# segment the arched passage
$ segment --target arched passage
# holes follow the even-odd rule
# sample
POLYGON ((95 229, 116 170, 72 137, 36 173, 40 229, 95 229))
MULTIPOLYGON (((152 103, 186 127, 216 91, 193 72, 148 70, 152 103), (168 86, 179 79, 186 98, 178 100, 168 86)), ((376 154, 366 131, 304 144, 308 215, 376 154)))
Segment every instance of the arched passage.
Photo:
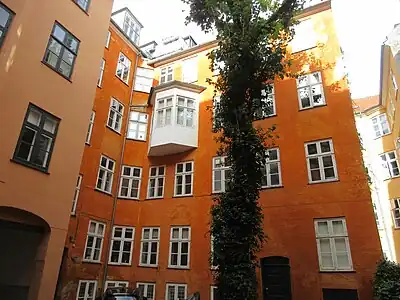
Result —
POLYGON ((43 258, 47 248, 47 243, 50 232, 50 227, 43 219, 29 212, 17 208, 0 206, 0 285, 0 291, 1 299, 25 300, 36 298, 44 262, 43 258))

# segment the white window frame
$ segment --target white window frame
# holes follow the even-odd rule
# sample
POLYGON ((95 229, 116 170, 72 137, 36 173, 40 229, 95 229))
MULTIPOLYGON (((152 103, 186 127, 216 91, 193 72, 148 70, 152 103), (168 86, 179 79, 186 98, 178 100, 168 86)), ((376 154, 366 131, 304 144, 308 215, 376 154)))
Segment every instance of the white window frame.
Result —
POLYGON ((160 77, 159 84, 163 84, 174 80, 174 67, 173 65, 169 65, 160 69, 160 77), (170 80, 169 78, 170 76, 170 80))
MULTIPOLYGON (((213 128, 215 128, 217 124, 216 113, 216 112, 220 107, 221 103, 221 99, 220 95, 218 95, 213 98, 213 128)), ((222 120, 219 120, 219 124, 222 125, 222 120)))
POLYGON ((141 294, 142 296, 147 297, 148 300, 155 300, 156 288, 156 283, 154 282, 138 282, 137 281, 136 286, 140 291, 140 286, 143 286, 143 294, 141 294), (148 290, 149 286, 152 286, 153 288, 153 297, 149 297, 148 294, 148 290))
POLYGON ((183 82, 192 83, 197 81, 198 79, 198 58, 199 57, 195 56, 194 57, 188 58, 182 61, 182 80, 183 82))
POLYGON ((217 290, 217 286, 211 285, 210 288, 210 300, 217 300, 214 296, 214 290, 217 290))
POLYGON ((125 83, 128 84, 129 82, 130 74, 131 62, 130 60, 124 53, 120 52, 117 64, 116 72, 115 75, 121 80, 125 83), (124 75, 126 72, 127 71, 126 79, 124 79, 124 75), (121 71, 121 75, 118 75, 118 72, 121 71))
POLYGON ((127 139, 131 139, 135 140, 146 141, 147 135, 148 121, 148 117, 149 117, 147 113, 136 111, 131 111, 129 117, 129 122, 128 126, 127 139), (144 126, 144 131, 139 129, 144 126))
POLYGON ((109 112, 107 122, 107 127, 114 131, 118 133, 121 133, 122 125, 123 121, 124 105, 120 102, 114 98, 111 98, 109 112))
POLYGON ((109 264, 114 265, 131 265, 132 260, 132 256, 135 232, 135 227, 119 226, 117 225, 113 227, 111 243, 110 242, 109 264), (124 252, 128 251, 124 251, 124 247, 125 243, 130 243, 129 257, 129 261, 127 262, 122 262, 122 257, 124 252), (112 260, 112 256, 113 252, 118 252, 118 261, 114 262, 112 260), (113 247, 115 242, 119 242, 120 243, 118 251, 114 250, 113 247), (115 234, 117 229, 121 230, 121 237, 116 237, 115 234), (132 237, 130 238, 126 237, 126 234, 128 230, 132 232, 132 237))
POLYGON ((310 109, 315 107, 322 106, 326 105, 326 101, 325 99, 322 72, 317 71, 319 72, 315 72, 303 75, 296 79, 298 98, 300 110, 310 109), (313 87, 316 87, 319 86, 321 90, 321 103, 314 103, 312 92, 313 87), (310 106, 307 106, 303 107, 301 99, 301 90, 304 90, 307 89, 309 94, 308 97, 309 95, 310 106), (311 80, 312 79, 314 74, 319 74, 319 81, 312 83, 311 80), (301 84, 301 79, 306 79, 306 84, 301 84))
POLYGON ((338 179, 338 173, 332 139, 328 139, 324 140, 321 140, 309 142, 304 144, 306 157, 309 184, 337 181, 338 179), (328 157, 326 156, 330 156, 332 160, 332 166, 327 166, 326 168, 333 168, 335 177, 331 178, 326 178, 325 171, 324 173, 323 157, 328 157), (310 164, 310 159, 318 159, 318 165, 319 163, 318 169, 312 169, 315 170, 319 170, 321 180, 312 180, 312 174, 310 164), (316 144, 317 148, 317 154, 309 154, 307 145, 316 144), (322 152, 321 147, 321 143, 325 142, 329 142, 330 150, 329 152, 322 152))
POLYGON ((174 97, 172 96, 167 96, 169 97, 165 97, 158 99, 157 98, 156 108, 155 119, 156 117, 155 127, 161 127, 168 126, 172 125, 174 102, 174 97), (170 117, 167 121, 167 111, 170 111, 170 117), (162 107, 161 105, 162 102, 162 107))
POLYGON ((210 237, 210 269, 213 270, 218 269, 218 265, 215 264, 213 253, 214 253, 214 237, 212 234, 210 237))
POLYGON ((315 231, 317 244, 318 258, 319 259, 320 271, 326 271, 330 272, 335 271, 339 272, 344 271, 352 271, 353 269, 352 258, 346 222, 345 218, 332 218, 328 219, 315 219, 314 222, 315 231), (337 251, 335 245, 335 238, 341 238, 345 240, 346 249, 347 256, 349 263, 349 268, 342 268, 338 266, 337 257, 337 251), (333 268, 328 268, 324 267, 322 263, 320 243, 322 239, 329 239, 332 258, 333 268), (333 231, 333 227, 332 223, 335 221, 341 221, 343 225, 344 230, 344 234, 335 234, 333 231), (318 223, 327 221, 328 227, 328 234, 324 235, 319 233, 318 228, 318 223))
POLYGON ((154 71, 155 70, 140 67, 138 67, 136 71, 134 87, 134 90, 144 92, 149 94, 153 85, 154 71))
POLYGON ((384 174, 384 179, 396 178, 400 176, 400 161, 398 159, 397 155, 396 150, 392 150, 381 154, 379 156, 381 160, 381 163, 384 174), (394 170, 396 170, 397 168, 398 175, 394 175, 394 170), (393 153, 394 158, 390 158, 391 153, 392 155, 393 153), (396 165, 396 167, 394 166, 392 165, 396 165))
POLYGON ((128 288, 129 286, 129 281, 121 281, 107 280, 105 283, 104 291, 105 291, 109 288, 122 287, 128 288))
POLYGON ((140 198, 140 193, 142 173, 142 168, 140 167, 124 165, 123 164, 121 172, 121 176, 119 188, 119 198, 128 199, 136 199, 136 200, 140 198), (137 196, 131 196, 132 190, 136 188, 133 186, 134 182, 138 182, 137 191, 137 196), (122 192, 123 188, 127 188, 127 195, 123 195, 122 192), (139 170, 139 176, 134 175, 136 170, 139 170), (124 181, 128 181, 128 186, 123 186, 124 181), (124 171, 129 171, 129 175, 125 173, 128 173, 124 171))
POLYGON ((300 23, 295 26, 295 34, 292 41, 290 42, 292 54, 313 48, 317 46, 317 35, 314 29, 314 25, 313 20, 310 18, 301 21, 300 23))
POLYGON ((104 75, 105 66, 105 62, 106 62, 104 58, 103 57, 100 65, 100 72, 97 84, 98 87, 102 87, 103 73, 104 75))
POLYGON ((149 171, 149 179, 148 184, 147 197, 148 199, 152 199, 163 198, 164 196, 165 181, 166 165, 161 165, 163 166, 150 166, 149 171), (159 179, 162 179, 162 191, 161 195, 158 194, 158 190, 160 187, 159 183, 159 179), (154 180, 154 196, 151 196, 150 189, 152 188, 151 183, 152 180, 154 180), (152 169, 156 169, 156 175, 152 175, 152 169), (164 170, 162 175, 160 175, 160 168, 164 168, 162 169, 164 170))
POLYGON ((167 283, 166 286, 166 290, 165 299, 168 300, 185 300, 187 297, 187 284, 175 283, 167 283), (185 291, 185 295, 184 299, 178 298, 178 291, 179 287, 184 287, 185 291), (173 287, 174 289, 174 299, 170 299, 169 297, 168 290, 169 292, 169 287, 173 287))
POLYGON ((196 124, 195 123, 195 119, 196 111, 195 106, 196 108, 196 100, 192 98, 190 98, 178 95, 176 98, 176 124, 180 126, 192 128, 194 128, 196 124), (182 122, 180 124, 179 119, 179 110, 182 110, 183 112, 182 122), (188 120, 190 120, 191 119, 187 117, 191 111, 192 117, 192 125, 188 124, 188 120), (179 105, 179 100, 183 100, 184 105, 179 105), (193 104, 192 105, 191 107, 188 105, 189 101, 193 104))
POLYGON ((94 300, 96 296, 97 288, 97 281, 95 280, 79 280, 76 296, 76 300, 94 300), (84 291, 84 297, 79 297, 79 292, 83 284, 85 284, 84 291), (89 295, 89 285, 92 284, 94 285, 93 290, 93 295, 89 295))
POLYGON ((156 267, 158 266, 159 251, 160 241, 160 227, 143 227, 142 230, 141 242, 140 253, 139 262, 139 266, 156 267), (151 262, 151 254, 152 254, 151 250, 153 242, 157 244, 156 261, 153 265, 151 262), (142 258, 144 253, 143 249, 144 247, 144 243, 149 243, 148 247, 147 256, 146 262, 143 262, 142 258), (145 230, 149 230, 149 238, 147 239, 144 238, 144 234, 145 230), (158 230, 158 234, 157 238, 153 238, 153 234, 154 230, 158 230))
POLYGON ((98 221, 90 220, 89 222, 86 241, 85 244, 84 252, 83 261, 88 262, 95 262, 99 263, 101 260, 102 250, 104 239, 105 232, 106 228, 106 224, 98 221), (93 242, 91 247, 88 247, 88 243, 89 237, 93 237, 93 242), (97 242, 100 238, 100 248, 96 250, 95 246, 97 242), (95 250, 99 251, 98 259, 94 259, 95 250), (89 258, 86 258, 86 250, 91 249, 89 256, 89 258), (90 232, 91 224, 94 224, 95 228, 94 227, 94 232, 90 232), (103 229, 102 233, 103 234, 99 233, 99 229, 102 225, 103 229))
POLYGON ((280 150, 277 146, 276 148, 272 148, 267 150, 267 154, 265 166, 263 169, 263 177, 265 177, 265 180, 266 184, 261 186, 263 187, 261 188, 269 188, 278 187, 282 186, 282 172, 281 167, 280 150), (279 184, 274 184, 274 186, 271 182, 271 176, 278 174, 279 178, 279 184), (273 164, 277 164, 278 168, 278 173, 271 174, 271 167, 273 164), (276 151, 276 154, 277 158, 275 159, 271 159, 271 155, 270 152, 272 151, 276 151))
POLYGON ((71 215, 75 215, 76 213, 77 202, 79 197, 81 186, 83 176, 82 175, 78 175, 77 182, 75 188, 74 196, 72 205, 71 214, 71 215))
POLYGON ((372 126, 375 133, 375 137, 376 139, 389 134, 391 133, 391 131, 387 117, 388 116, 384 113, 383 113, 371 118, 371 120, 372 126))
POLYGON ((274 116, 276 116, 276 112, 275 93, 275 88, 273 83, 269 83, 271 84, 267 84, 267 87, 261 90, 261 102, 263 103, 261 107, 255 112, 255 119, 257 120, 274 116), (268 105, 271 105, 272 111, 268 114, 266 110, 268 105))
POLYGON ((107 48, 108 50, 109 46, 111 37, 111 33, 112 32, 108 31, 106 41, 105 48, 107 48))
POLYGON ((221 193, 226 191, 226 184, 229 179, 228 179, 231 168, 230 166, 226 166, 225 161, 226 163, 227 157, 225 156, 220 156, 218 157, 214 157, 212 160, 212 192, 215 193, 221 193), (216 174, 217 172, 221 172, 221 189, 219 190, 216 189, 216 174), (216 164, 217 166, 218 161, 221 161, 221 166, 217 167, 216 164))
POLYGON ((185 162, 181 162, 176 164, 175 169, 175 173, 174 192, 174 196, 177 197, 191 196, 193 195, 193 191, 194 171, 194 161, 187 161, 185 162), (191 175, 191 182, 190 193, 185 193, 185 189, 186 185, 188 185, 186 181, 186 175, 191 175), (186 166, 187 164, 191 164, 191 171, 186 171, 186 166), (178 185, 182 185, 182 191, 179 195, 178 193, 178 185), (178 172, 178 165, 183 165, 182 168, 182 172, 178 172), (178 179, 181 175, 182 179, 182 184, 178 184, 178 179))
POLYGON ((108 157, 104 155, 101 155, 100 160, 98 174, 96 182, 96 190, 99 190, 109 194, 111 194, 112 190, 114 172, 115 168, 115 161, 108 157), (106 184, 107 182, 107 175, 110 175, 109 182, 108 188, 106 184), (103 163, 102 165, 103 160, 104 158, 105 160, 105 167, 103 163), (112 167, 110 167, 110 162, 112 162, 112 167), (103 175, 101 177, 101 171, 103 171, 103 175), (101 181, 99 186, 99 180, 101 181))
POLYGON ((190 257, 191 235, 191 227, 189 226, 172 226, 170 232, 170 241, 169 254, 168 267, 171 268, 185 269, 189 269, 190 265, 190 257), (172 244, 177 243, 178 250, 177 248, 178 252, 173 254, 177 255, 177 264, 175 265, 172 264, 172 244), (187 253, 182 253, 183 244, 187 244, 188 248, 187 259, 187 265, 182 265, 182 255, 186 254, 187 253), (183 237, 183 231, 184 229, 188 231, 188 237, 186 238, 183 237), (173 237, 173 232, 178 229, 178 237, 176 238, 173 237))
POLYGON ((94 125, 95 115, 95 111, 92 111, 91 114, 89 122, 88 131, 86 136, 86 140, 85 143, 89 145, 90 145, 90 142, 91 138, 94 125))
POLYGON ((391 200, 392 208, 392 212, 393 222, 394 228, 399 229, 400 229, 400 198, 396 198, 398 199, 393 199, 391 200))

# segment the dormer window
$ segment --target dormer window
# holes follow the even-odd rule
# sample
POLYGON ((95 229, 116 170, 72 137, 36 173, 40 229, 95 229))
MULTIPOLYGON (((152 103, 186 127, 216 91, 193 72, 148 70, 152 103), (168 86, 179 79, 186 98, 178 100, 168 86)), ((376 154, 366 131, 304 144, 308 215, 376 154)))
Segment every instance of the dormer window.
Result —
POLYGON ((138 23, 130 14, 126 13, 125 15, 123 27, 123 30, 134 43, 137 44, 139 43, 140 33, 141 27, 138 23))

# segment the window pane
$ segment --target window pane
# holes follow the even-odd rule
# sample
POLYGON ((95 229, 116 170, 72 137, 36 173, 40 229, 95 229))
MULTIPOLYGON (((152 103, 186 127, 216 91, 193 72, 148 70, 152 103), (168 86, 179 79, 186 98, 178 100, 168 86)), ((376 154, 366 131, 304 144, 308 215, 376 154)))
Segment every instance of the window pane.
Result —
POLYGON ((308 154, 310 155, 317 154, 317 144, 308 144, 307 146, 308 154))
POLYGON ((320 105, 324 103, 322 93, 322 85, 314 85, 316 86, 312 86, 311 89, 313 100, 314 105, 320 105))
POLYGON ((339 220, 333 220, 332 223, 333 230, 333 234, 338 235, 343 235, 345 234, 345 230, 343 221, 339 220))
POLYGON ((53 34, 59 41, 63 42, 65 38, 66 34, 65 30, 60 27, 60 26, 56 24, 54 27, 53 34))
POLYGON ((34 125, 39 126, 41 118, 41 113, 38 111, 34 109, 30 109, 29 112, 29 114, 27 120, 30 123, 34 125))
POLYGON ((46 118, 44 124, 44 128, 43 126, 44 130, 45 130, 51 133, 55 133, 55 130, 57 123, 56 121, 48 118, 46 118))
POLYGON ((322 153, 329 152, 331 151, 330 144, 330 142, 329 141, 325 141, 320 143, 321 151, 322 153))
POLYGON ((323 222, 317 222, 318 234, 321 235, 328 235, 329 233, 328 224, 329 223, 325 221, 323 222))

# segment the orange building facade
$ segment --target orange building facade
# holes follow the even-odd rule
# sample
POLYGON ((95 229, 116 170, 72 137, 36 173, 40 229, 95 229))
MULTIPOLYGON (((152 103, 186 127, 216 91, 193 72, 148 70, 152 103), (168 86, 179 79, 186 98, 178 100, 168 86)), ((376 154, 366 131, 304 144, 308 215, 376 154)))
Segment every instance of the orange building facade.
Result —
POLYGON ((112 6, 112 0, 87 1, 81 0, 45 0, 41 1, 19 0, 0 0, 0 137, 1 141, 0 152, 0 295, 0 299, 33 299, 46 300, 54 298, 62 255, 70 218, 70 206, 82 157, 84 140, 96 90, 95 86, 112 6))
MULTIPOLYGON (((106 48, 77 186, 63 259, 61 288, 64 299, 92 300, 107 287, 120 286, 138 287, 150 299, 183 300, 199 291, 202 299, 216 299, 212 270, 209 261, 212 245, 209 232, 210 212, 213 195, 223 191, 230 167, 223 164, 223 158, 216 157, 217 146, 212 133, 213 90, 206 82, 206 78, 217 78, 210 69, 207 54, 218 45, 214 42, 197 45, 188 37, 163 42, 186 43, 186 48, 157 57, 152 56, 158 43, 149 43, 139 49, 133 41, 132 32, 139 34, 141 25, 127 9, 113 14, 109 30, 110 38, 106 48), (118 18, 134 20, 133 32, 118 25, 118 18)), ((281 296, 285 299, 372 299, 371 282, 376 264, 382 255, 358 139, 349 92, 343 70, 339 68, 342 55, 336 35, 329 1, 304 9, 301 16, 298 34, 291 46, 294 60, 293 71, 304 71, 304 76, 274 81, 273 91, 269 97, 272 110, 254 124, 266 129, 276 124, 279 137, 271 147, 265 169, 264 187, 260 192, 260 201, 264 214, 264 226, 268 239, 259 255, 261 264, 259 269, 260 297, 268 299, 273 296, 281 296), (269 274, 279 274, 278 286, 271 280, 269 274)))

